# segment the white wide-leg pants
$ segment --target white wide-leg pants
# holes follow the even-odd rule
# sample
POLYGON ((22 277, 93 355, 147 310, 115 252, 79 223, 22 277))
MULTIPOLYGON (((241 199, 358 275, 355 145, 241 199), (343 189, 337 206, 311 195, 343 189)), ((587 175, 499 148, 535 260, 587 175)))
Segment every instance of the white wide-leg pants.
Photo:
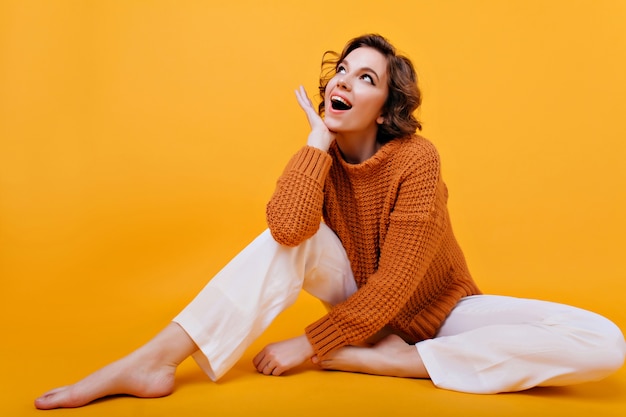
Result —
POLYGON ((609 320, 594 313, 566 305, 544 301, 492 295, 477 295, 463 298, 453 310, 434 338, 415 344, 433 383, 441 388, 464 392, 482 394, 519 391, 537 386, 551 386, 566 385, 602 379, 614 372, 623 365, 626 352, 626 344, 619 328, 609 320))
POLYGON ((237 361, 252 342, 261 335, 277 315, 295 302, 301 290, 305 290, 322 301, 328 308, 344 300, 357 290, 347 255, 337 236, 325 224, 321 224, 317 234, 296 247, 279 246, 267 229, 226 265, 174 319, 188 334, 200 349, 193 357, 214 382, 224 375, 237 361))
MULTIPOLYGON (((434 384, 440 388, 473 393, 493 393, 523 390, 534 386, 561 385, 597 380, 609 375, 622 366, 626 352, 626 344, 620 330, 610 321, 596 314, 573 307, 549 302, 500 296, 479 295, 463 298, 448 317, 434 339, 423 341, 415 345, 434 384)), ((302 288, 330 307, 344 300, 357 290, 347 256, 338 237, 323 223, 316 235, 295 248, 284 247, 275 242, 267 229, 241 252, 205 286, 191 303, 174 319, 189 335, 200 349, 192 356, 213 381, 219 379, 234 365, 248 347, 269 325, 278 314, 295 302, 302 288)))

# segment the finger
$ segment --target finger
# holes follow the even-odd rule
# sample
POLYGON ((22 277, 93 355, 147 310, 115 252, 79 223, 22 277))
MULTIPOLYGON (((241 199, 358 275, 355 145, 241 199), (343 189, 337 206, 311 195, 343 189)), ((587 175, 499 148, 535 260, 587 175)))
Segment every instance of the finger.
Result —
POLYGON ((270 366, 270 362, 268 360, 264 360, 257 365, 257 371, 262 373, 266 373, 267 368, 271 367, 270 366))
POLYGON ((259 365, 262 361, 265 355, 264 350, 260 352, 253 358, 253 365, 258 368, 259 365))
POLYGON ((296 97, 299 104, 301 108, 307 112, 312 109, 312 103, 303 87, 302 86, 297 90, 295 91, 296 97))
POLYGON ((271 360, 272 359, 268 356, 270 355, 263 354, 263 356, 256 362, 255 367, 259 373, 265 373, 266 368, 270 366, 271 360))
POLYGON ((296 92, 296 97, 300 106, 305 112, 310 121, 311 120, 317 117, 317 112, 311 100, 308 96, 305 89, 301 86, 296 92))
POLYGON ((272 375, 273 372, 275 368, 268 363, 268 364, 264 366, 261 372, 265 375, 272 375))
POLYGON ((307 104, 301 104, 301 107, 305 113, 305 115, 311 128, 320 128, 324 123, 320 116, 317 113, 317 111, 307 104))
POLYGON ((302 86, 300 86, 300 93, 302 97, 306 103, 311 108, 313 108, 313 103, 311 99, 309 97, 307 93, 305 88, 302 86))

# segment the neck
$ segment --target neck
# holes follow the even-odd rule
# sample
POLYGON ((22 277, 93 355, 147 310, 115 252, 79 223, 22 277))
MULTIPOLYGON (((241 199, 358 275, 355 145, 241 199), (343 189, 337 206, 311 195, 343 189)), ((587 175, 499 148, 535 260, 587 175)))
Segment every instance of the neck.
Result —
POLYGON ((336 138, 337 145, 345 161, 351 164, 358 164, 363 162, 372 157, 377 152, 380 147, 380 145, 374 137, 364 140, 361 138, 356 138, 344 135, 338 135, 336 138))

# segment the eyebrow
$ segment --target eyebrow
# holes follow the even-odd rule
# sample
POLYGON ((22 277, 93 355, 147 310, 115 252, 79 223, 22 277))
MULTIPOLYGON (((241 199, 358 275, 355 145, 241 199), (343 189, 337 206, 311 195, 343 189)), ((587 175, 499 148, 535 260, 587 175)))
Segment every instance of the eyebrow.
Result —
MULTIPOLYGON (((380 81, 380 78, 376 71, 370 67, 363 67, 358 69, 360 70, 358 71, 364 71, 374 73, 372 74, 376 77, 377 81, 380 81)), ((342 64, 343 64, 349 67, 351 67, 350 66, 349 62, 345 59, 339 63, 342 64)))

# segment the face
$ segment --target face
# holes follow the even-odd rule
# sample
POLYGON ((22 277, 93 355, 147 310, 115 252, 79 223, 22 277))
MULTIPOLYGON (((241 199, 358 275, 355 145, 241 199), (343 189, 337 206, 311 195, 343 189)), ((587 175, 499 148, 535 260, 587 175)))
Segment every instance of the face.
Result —
POLYGON ((344 135, 357 135, 367 138, 375 137, 379 126, 384 120, 383 110, 388 94, 387 59, 375 49, 368 47, 361 47, 350 52, 338 66, 336 75, 328 82, 325 92, 325 123, 331 131, 344 135))

